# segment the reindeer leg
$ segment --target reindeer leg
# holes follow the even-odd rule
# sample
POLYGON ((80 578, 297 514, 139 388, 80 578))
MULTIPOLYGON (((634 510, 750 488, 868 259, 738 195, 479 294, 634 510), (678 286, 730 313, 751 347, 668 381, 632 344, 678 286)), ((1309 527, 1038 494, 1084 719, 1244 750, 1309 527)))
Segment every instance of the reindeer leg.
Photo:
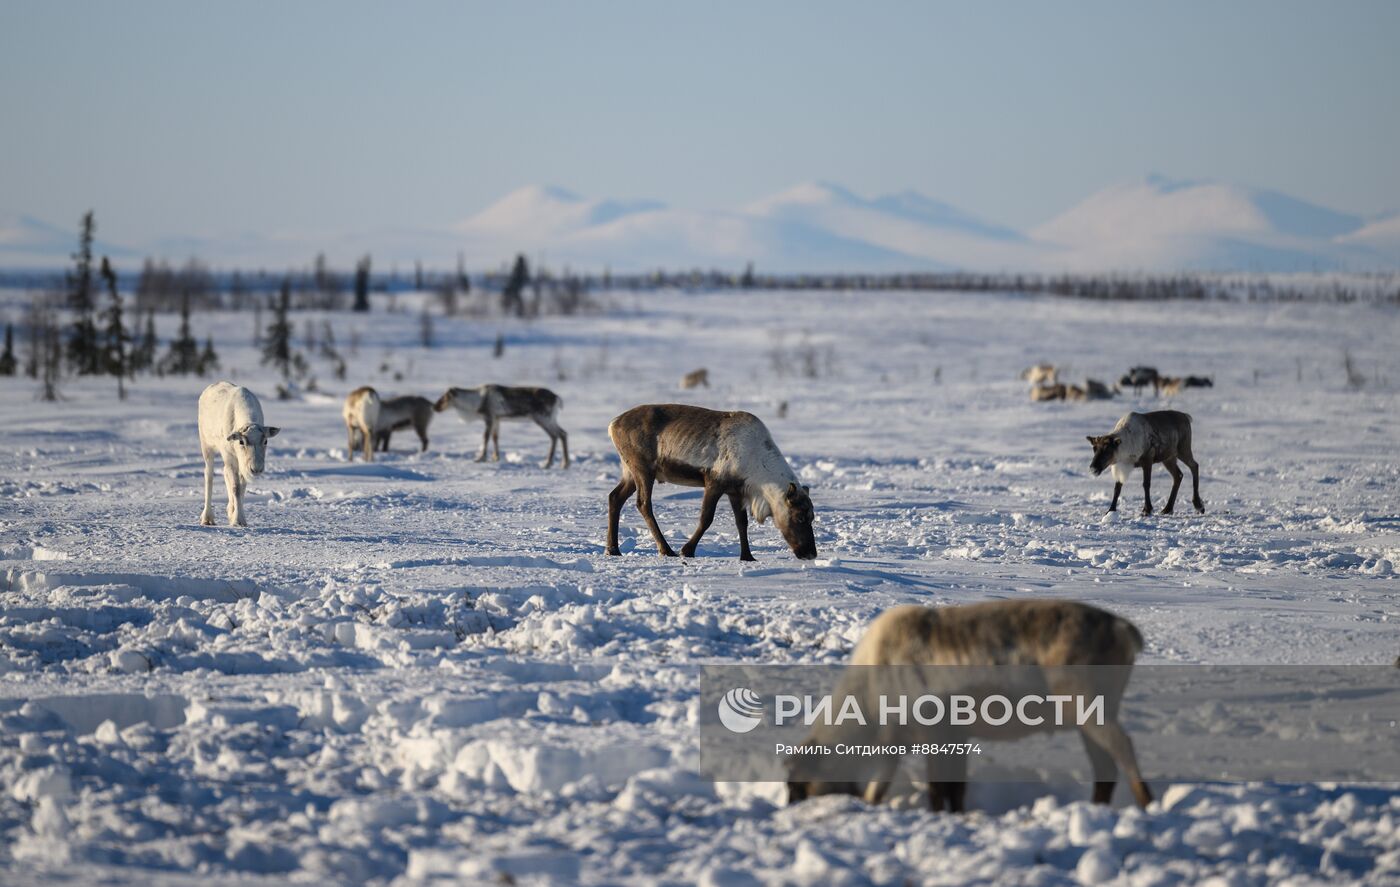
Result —
POLYGON ((647 524, 657 545, 659 553, 663 556, 672 557, 677 556, 676 552, 670 547, 665 538, 654 515, 652 504, 652 490, 655 480, 654 476, 645 476, 637 480, 638 508, 647 524))
POLYGON ((488 417, 485 424, 485 428, 481 447, 475 461, 480 462, 484 462, 487 458, 489 448, 492 426, 492 424, 488 417))
POLYGON ((751 553, 748 534, 748 515, 744 505, 742 494, 736 492, 727 494, 734 513, 741 548, 740 555, 740 561, 754 561, 755 559, 751 553))
POLYGON ((1198 464, 1191 452, 1189 442, 1180 451, 1180 458, 1185 462, 1191 471, 1193 483, 1193 505, 1198 513, 1205 513, 1204 504, 1199 493, 1199 487, 1198 464))
POLYGON ((1092 799, 1094 804, 1110 804, 1116 786, 1117 768, 1111 755, 1095 741, 1091 740, 1087 734, 1081 731, 1080 735, 1086 752, 1090 760, 1093 774, 1094 784, 1092 799))
POLYGON ((1112 500, 1108 511, 1113 512, 1117 511, 1118 504, 1122 488, 1122 482, 1115 482, 1114 490, 1112 500))
POLYGON ((886 796, 892 784, 892 780, 897 770, 901 758, 893 755, 885 755, 879 759, 873 779, 868 782, 862 795, 865 802, 872 806, 880 804, 886 796))
POLYGON ((1183 474, 1178 464, 1175 459, 1164 460, 1164 466, 1174 480, 1168 500, 1162 511, 1164 515, 1173 513, 1174 506, 1177 496, 1179 487, 1183 478, 1183 474))
POLYGON ((239 480, 237 466, 226 458, 224 462, 223 470, 228 500, 226 510, 229 526, 239 526, 243 524, 239 491, 239 480))
POLYGON ((367 462, 374 462, 374 455, 375 435, 373 429, 366 426, 361 429, 361 434, 363 438, 364 448, 364 457, 367 462))
POLYGON ((693 535, 681 549, 681 556, 689 558, 694 558, 698 543, 713 522, 715 511, 721 492, 717 486, 712 484, 705 487, 700 518, 697 528, 693 535))
POLYGON ((621 509, 628 499, 636 492, 637 488, 630 475, 624 470, 623 476, 619 483, 609 495, 608 530, 606 549, 606 554, 616 556, 621 554, 618 541, 618 528, 621 509))
POLYGON ((551 445, 548 457, 543 467, 547 469, 551 467, 554 461, 557 443, 555 430, 540 416, 532 416, 533 421, 543 429, 549 436, 551 445))
POLYGON ((202 454, 204 461, 204 505, 200 519, 201 526, 213 526, 213 520, 211 507, 214 473, 214 452, 209 450, 203 450, 202 454))
POLYGON ((568 435, 564 430, 556 425, 555 427, 561 444, 563 457, 562 467, 566 469, 570 466, 570 460, 568 448, 568 435))
POLYGON ((420 452, 426 452, 428 448, 429 442, 427 431, 427 422, 415 426, 415 430, 420 440, 421 444, 420 452))
POLYGON ((1081 727, 1082 734, 1109 754, 1118 767, 1119 771, 1126 776, 1135 799, 1139 806, 1145 808, 1153 799, 1152 793, 1142 778, 1131 741, 1115 719, 1102 724, 1090 722, 1081 727))
POLYGON ((359 446, 355 427, 347 422, 347 461, 353 462, 354 452, 359 446))
POLYGON ((1153 513, 1150 494, 1151 478, 1151 463, 1142 465, 1144 497, 1144 502, 1142 515, 1147 516, 1153 513))
POLYGON ((494 452, 494 461, 499 462, 501 458, 499 444, 499 433, 501 422, 499 419, 493 419, 491 432, 494 452))

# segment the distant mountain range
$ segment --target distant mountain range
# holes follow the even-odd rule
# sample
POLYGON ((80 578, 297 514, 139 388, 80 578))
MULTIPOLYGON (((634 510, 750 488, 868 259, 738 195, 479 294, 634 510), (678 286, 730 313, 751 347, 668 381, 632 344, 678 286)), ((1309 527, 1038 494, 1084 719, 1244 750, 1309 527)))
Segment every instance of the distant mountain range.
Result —
MULTIPOLYGON (((447 230, 390 229, 337 236, 242 234, 221 238, 178 238, 137 245, 98 244, 102 251, 125 261, 149 255, 180 261, 194 254, 211 265, 275 268, 306 265, 321 251, 336 265, 348 267, 360 254, 372 254, 378 268, 422 261, 431 268, 452 265, 460 253, 470 268, 497 267, 519 251, 556 268, 626 271, 699 268, 742 269, 749 261, 764 272, 876 272, 949 270, 1170 272, 1183 270, 1267 272, 1400 270, 1400 214, 1369 219, 1321 207, 1280 193, 1221 183, 1179 181, 1153 176, 1105 188, 1046 222, 1022 233, 912 191, 866 199, 836 184, 809 182, 727 212, 674 208, 653 200, 588 200, 556 186, 523 186, 447 230)), ((0 217, 0 267, 56 266, 66 262, 75 245, 76 233, 30 216, 0 217)))

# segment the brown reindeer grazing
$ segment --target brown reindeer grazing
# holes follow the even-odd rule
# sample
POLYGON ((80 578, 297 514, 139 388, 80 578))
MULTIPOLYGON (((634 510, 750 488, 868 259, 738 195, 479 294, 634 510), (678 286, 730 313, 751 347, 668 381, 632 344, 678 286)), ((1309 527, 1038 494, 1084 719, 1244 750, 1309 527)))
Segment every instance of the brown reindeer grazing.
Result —
POLYGON ((1204 388, 1213 387, 1213 379, 1210 377, 1187 375, 1183 380, 1183 387, 1188 388, 1199 387, 1204 388))
POLYGON ((681 550, 681 556, 694 557, 700 539, 711 525, 720 496, 727 496, 734 513, 740 541, 740 560, 754 561, 749 545, 747 509, 760 524, 770 516, 797 557, 805 560, 817 557, 813 528, 814 513, 807 486, 802 486, 761 420, 747 412, 720 412, 685 404, 640 405, 617 416, 607 429, 621 459, 622 478, 610 495, 606 553, 619 556, 618 527, 621 508, 635 491, 639 508, 662 556, 676 556, 660 529, 651 506, 654 481, 704 488, 699 526, 681 550))
POLYGON ((708 368, 699 368, 684 375, 680 382, 680 387, 685 390, 690 390, 699 387, 709 387, 708 368))
MULTIPOLYGON (((1082 699, 1103 698, 1103 717, 1076 724, 1012 720, 1000 725, 981 723, 963 727, 933 726, 818 724, 801 746, 872 745, 897 748, 922 743, 963 742, 972 738, 1007 739, 1057 729, 1078 728, 1094 772, 1093 802, 1110 804, 1119 770, 1126 776, 1137 804, 1146 808, 1153 796, 1141 776, 1132 743, 1116 717, 1132 666, 1144 643, 1140 632, 1129 621, 1096 607, 1072 601, 1037 599, 943 607, 901 606, 883 612, 868 626, 832 699, 836 707, 852 696, 863 713, 876 712, 886 694, 899 695, 906 685, 914 696, 942 688, 946 692, 1023 698, 1029 695, 1061 694, 1082 699)), ((823 755, 807 751, 788 759, 790 804, 821 794, 857 794, 873 805, 883 800, 901 758, 896 754, 876 758, 869 782, 823 781, 823 755)), ((960 813, 965 807, 967 756, 931 755, 927 757, 930 808, 960 813)))
POLYGON ((389 452, 391 436, 394 431, 412 427, 421 441, 421 452, 427 451, 429 442, 427 432, 434 413, 432 401, 416 395, 409 395, 381 400, 375 434, 377 450, 389 452))
POLYGON ((348 440, 347 451, 347 460, 352 462, 355 450, 362 447, 365 461, 373 461, 375 432, 378 426, 380 399, 374 388, 365 386, 356 389, 347 396, 343 406, 342 413, 347 429, 348 440))
POLYGON ((1065 400, 1069 395, 1069 389, 1065 384, 1038 385, 1030 389, 1030 399, 1034 402, 1060 400, 1065 400))
POLYGON ((1188 414, 1170 409, 1145 413, 1130 413, 1121 418, 1109 434, 1101 436, 1087 436, 1094 452, 1090 467, 1097 476, 1110 467, 1116 482, 1109 511, 1116 511, 1122 487, 1134 467, 1141 468, 1143 473, 1144 502, 1142 515, 1153 514, 1150 492, 1152 464, 1162 463, 1173 478, 1172 489, 1162 514, 1172 514, 1183 475, 1177 463, 1178 457, 1190 468, 1193 482, 1193 504, 1198 513, 1205 513, 1204 504, 1199 493, 1199 467, 1192 453, 1192 421, 1188 414))
POLYGON ((433 406, 434 411, 442 412, 450 408, 455 408, 465 421, 480 417, 485 423, 483 442, 475 461, 486 461, 489 443, 494 446, 495 460, 500 461, 499 428, 502 420, 532 420, 550 436, 551 446, 548 458, 543 467, 548 468, 553 464, 557 445, 562 445, 564 469, 570 465, 567 434, 557 422, 556 415, 563 405, 561 399, 549 389, 537 387, 511 387, 492 384, 486 384, 473 389, 450 387, 433 406))
POLYGON ((1153 382, 1154 391, 1158 396, 1173 397, 1177 395, 1183 386, 1183 379, 1179 377, 1158 376, 1153 382))

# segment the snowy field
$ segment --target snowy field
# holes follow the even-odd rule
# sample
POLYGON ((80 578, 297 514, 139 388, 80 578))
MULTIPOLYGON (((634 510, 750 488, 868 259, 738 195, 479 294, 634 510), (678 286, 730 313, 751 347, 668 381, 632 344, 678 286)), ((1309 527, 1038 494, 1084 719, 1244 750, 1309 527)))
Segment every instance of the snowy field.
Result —
MULTIPOLYGON (((1144 631, 1147 663, 1377 664, 1395 660, 1400 609, 1400 313, 1375 306, 1102 303, 989 295, 782 293, 615 295, 607 314, 519 323, 438 318, 436 347, 421 348, 412 298, 401 313, 330 317, 343 352, 354 333, 361 344, 343 384, 315 359, 324 392, 281 403, 252 346, 252 314, 196 315, 195 334, 213 333, 228 377, 260 393, 268 423, 283 428, 246 500, 247 530, 202 526, 195 401, 206 380, 140 379, 122 404, 111 381, 68 381, 61 404, 38 403, 30 379, 0 383, 0 882, 217 883, 965 884, 1400 883, 1400 792, 1388 786, 1153 785, 1160 800, 1147 811, 1089 806, 1088 787, 971 786, 968 816, 925 813, 911 790, 884 808, 828 797, 785 809, 780 785, 711 785, 696 775, 698 671, 707 662, 841 662, 872 615, 896 603, 951 604, 1042 595, 1081 598, 1128 616, 1144 631), (757 564, 741 564, 731 515, 722 508, 695 561, 659 559, 634 506, 623 511, 622 558, 603 556, 607 495, 619 474, 606 423, 636 403, 678 400, 755 412, 813 492, 820 559, 797 562, 770 524, 751 528, 757 564), (1114 379, 1134 363, 1216 379, 1171 403, 1192 414, 1207 514, 1143 517, 1136 475, 1119 514, 1105 516, 1113 481, 1089 475, 1087 434, 1104 434, 1127 409, 1162 407, 1149 391, 1110 402, 1032 404, 1017 372, 1040 359, 1069 366, 1069 380, 1114 379), (339 399, 356 384, 427 396, 488 381, 546 385, 561 394, 574 466, 542 470, 548 439, 531 423, 504 426, 502 463, 474 463, 481 427, 438 414, 425 455, 406 431, 379 462, 347 464, 339 399), (713 388, 678 392, 681 373, 708 366, 713 388), (1342 353, 1349 351, 1368 383, 1347 387, 1342 353), (504 357, 490 354, 498 329, 507 337, 504 357)), ((695 527, 700 491, 658 486, 657 515, 676 546, 695 527)), ((1171 484, 1159 468, 1153 491, 1159 509, 1171 484)))

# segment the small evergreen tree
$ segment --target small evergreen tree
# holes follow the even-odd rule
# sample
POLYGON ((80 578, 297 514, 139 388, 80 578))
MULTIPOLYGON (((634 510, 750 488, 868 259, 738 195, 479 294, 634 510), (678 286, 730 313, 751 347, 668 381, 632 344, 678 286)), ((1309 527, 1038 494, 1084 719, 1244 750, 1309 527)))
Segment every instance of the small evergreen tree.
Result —
POLYGON ((67 345, 70 365, 80 374, 91 375, 102 371, 101 356, 94 316, 94 308, 92 264, 93 260, 92 250, 95 231, 94 213, 88 210, 81 222, 79 250, 72 255, 75 264, 68 276, 68 305, 76 317, 67 345))
POLYGON ((353 310, 357 312, 368 312, 370 308, 369 298, 371 261, 370 256, 366 255, 356 265, 354 281, 354 295, 353 310))
POLYGON ((203 351, 200 354, 197 361, 197 375, 204 376, 220 367, 220 361, 216 353, 212 344, 212 336, 207 336, 203 351))
POLYGON ((132 375, 137 372, 151 369, 155 362, 155 356, 158 349, 158 340, 155 328, 154 311, 148 313, 143 336, 135 344, 127 361, 132 375))
POLYGON ((105 343, 103 358, 104 369, 117 378, 119 399, 124 400, 126 396, 125 379, 130 371, 126 344, 132 340, 124 325, 122 300, 117 287, 117 279, 108 257, 102 257, 100 273, 108 287, 110 304, 104 315, 105 325, 104 331, 105 343))
POLYGON ((7 323, 5 332, 4 349, 0 356, 0 376, 14 376, 18 367, 13 346, 13 323, 7 323))
POLYGON ((187 293, 182 299, 180 328, 176 339, 172 340, 169 350, 161 362, 160 369, 163 373, 186 375, 197 372, 199 367, 199 347, 190 330, 190 300, 187 293))
POLYGON ((264 338, 262 364, 271 365, 279 371, 285 380, 290 380, 293 367, 293 360, 291 344, 292 331, 288 316, 290 305, 290 280, 284 277, 279 296, 273 307, 273 319, 267 330, 264 338))
POLYGON ((530 279, 528 265, 526 258, 523 254, 518 254, 511 273, 502 292, 502 309, 504 313, 523 317, 526 312, 524 297, 524 290, 530 279))

